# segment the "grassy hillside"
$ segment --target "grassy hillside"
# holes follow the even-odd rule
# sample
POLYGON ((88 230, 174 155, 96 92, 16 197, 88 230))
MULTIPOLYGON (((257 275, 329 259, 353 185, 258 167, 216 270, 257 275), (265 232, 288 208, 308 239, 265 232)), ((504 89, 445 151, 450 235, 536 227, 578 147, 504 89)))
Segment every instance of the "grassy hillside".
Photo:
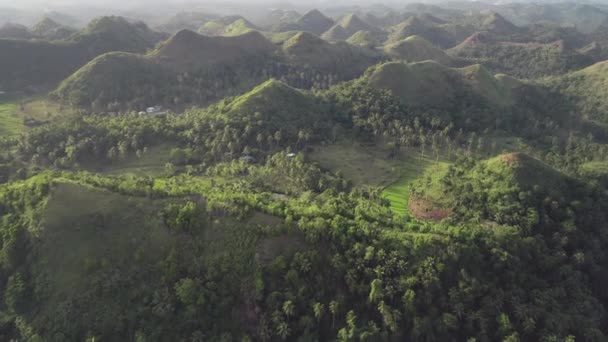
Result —
POLYGON ((149 29, 142 23, 130 24, 124 18, 116 17, 103 17, 93 21, 84 30, 73 36, 69 41, 59 42, 0 40, 0 49, 6 52, 0 55, 0 73, 4 75, 0 80, 0 88, 8 90, 21 89, 31 87, 38 89, 44 86, 53 85, 64 79, 97 56, 106 52, 112 51, 143 52, 155 45, 162 37, 149 29))
POLYGON ((367 48, 374 48, 380 44, 380 42, 377 38, 372 32, 366 31, 358 31, 348 38, 346 41, 350 44, 367 48))
POLYGON ((453 214, 460 217, 464 215, 475 215, 471 211, 482 210, 481 215, 499 223, 512 222, 519 220, 534 219, 524 209, 524 205, 539 205, 544 198, 552 198, 558 201, 567 201, 577 183, 558 171, 527 155, 519 153, 505 154, 464 167, 460 164, 450 168, 444 167, 441 171, 432 170, 425 176, 412 185, 410 197, 410 209, 417 217, 432 219, 444 218, 453 214), (504 216, 507 211, 513 216, 504 216))
POLYGON ((26 40, 34 38, 35 36, 26 26, 18 24, 10 23, 6 23, 0 27, 0 39, 11 39, 26 40))
POLYGON ((549 43, 521 43, 497 41, 488 33, 477 33, 467 39, 457 46, 447 51, 450 55, 482 63, 494 71, 504 73, 518 77, 531 78, 560 74, 585 67, 593 63, 593 58, 568 47, 562 40, 549 43))
POLYGON ((608 123, 608 102, 605 97, 604 90, 608 81, 608 63, 604 62, 600 62, 593 65, 582 70, 550 79, 547 82, 553 89, 567 97, 570 102, 574 104, 578 112, 583 118, 603 123, 604 124, 608 123))
POLYGON ((448 66, 452 63, 451 58, 442 50, 434 46, 423 38, 418 36, 411 36, 401 41, 386 45, 384 48, 385 53, 391 58, 396 59, 405 60, 411 62, 418 62, 428 60, 433 60, 441 64, 448 66))
POLYGON ((32 33, 41 38, 47 40, 63 40, 67 39, 78 31, 66 26, 60 24, 48 17, 44 17, 41 21, 36 24, 32 29, 32 33))
POLYGON ((455 45, 458 41, 458 37, 455 37, 452 33, 440 26, 428 20, 423 20, 416 16, 412 16, 403 22, 395 26, 390 28, 390 32, 388 38, 388 43, 393 43, 401 41, 411 36, 419 36, 432 43, 442 48, 447 48, 455 45))
POLYGON ((280 28, 281 31, 290 30, 298 30, 308 32, 319 35, 331 28, 334 24, 333 20, 327 17, 317 9, 313 9, 300 17, 294 24, 285 26, 280 28))
POLYGON ((343 42, 331 43, 325 41, 309 33, 303 32, 294 36, 283 44, 282 49, 288 60, 294 64, 303 65, 316 70, 327 73, 333 73, 352 77, 359 74, 377 60, 377 56, 367 50, 343 42))
POLYGON ((23 124, 23 120, 15 115, 15 113, 17 110, 17 104, 9 101, 0 100, 0 136, 7 137, 18 135, 22 132, 24 128, 23 124))
POLYGON ((349 14, 340 19, 334 26, 324 33, 321 37, 327 40, 333 41, 346 40, 355 34, 360 31, 368 32, 373 35, 379 40, 383 39, 384 33, 379 29, 368 24, 355 14, 349 14))
POLYGON ((259 28, 244 18, 239 16, 231 16, 209 21, 203 24, 198 30, 200 34, 212 36, 238 36, 255 30, 259 30, 259 28))
POLYGON ((208 37, 197 34, 191 31, 184 30, 177 33, 157 47, 148 57, 156 62, 169 65, 179 70, 184 70, 196 71, 202 69, 210 69, 222 65, 227 65, 254 59, 267 58, 274 52, 275 46, 261 34, 253 31, 234 37, 208 37))
POLYGON ((373 85, 390 90, 393 94, 411 106, 424 106, 442 108, 458 107, 464 104, 463 101, 482 101, 494 106, 507 106, 513 103, 509 88, 493 76, 482 66, 476 65, 460 69, 453 69, 431 61, 410 64, 399 62, 392 62, 380 65, 368 73, 369 80, 373 85))
POLYGON ((173 34, 185 29, 189 30, 194 31, 198 30, 201 26, 210 21, 218 19, 217 15, 212 14, 203 12, 186 11, 180 12, 171 17, 164 23, 159 26, 158 30, 162 32, 166 32, 170 34, 173 34))

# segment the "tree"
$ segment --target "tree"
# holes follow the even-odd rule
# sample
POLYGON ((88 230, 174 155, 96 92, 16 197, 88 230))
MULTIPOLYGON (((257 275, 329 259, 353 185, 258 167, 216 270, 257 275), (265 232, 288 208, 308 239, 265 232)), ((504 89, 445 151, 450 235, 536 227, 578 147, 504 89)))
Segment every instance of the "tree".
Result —
POLYGON ((313 310, 315 318, 320 322, 325 312, 325 305, 321 303, 318 302, 313 305, 313 310))
POLYGON ((288 318, 292 316, 293 316, 295 308, 294 304, 292 301, 288 300, 289 301, 284 302, 283 307, 283 311, 288 318))

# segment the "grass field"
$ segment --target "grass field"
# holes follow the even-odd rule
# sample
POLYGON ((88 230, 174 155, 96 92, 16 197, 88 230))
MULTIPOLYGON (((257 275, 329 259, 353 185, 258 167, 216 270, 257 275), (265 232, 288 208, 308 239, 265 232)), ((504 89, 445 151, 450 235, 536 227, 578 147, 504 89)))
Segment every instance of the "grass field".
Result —
POLYGON ((444 162, 437 162, 428 156, 423 156, 417 151, 412 150, 404 151, 399 155, 391 159, 388 152, 382 148, 358 145, 348 142, 340 143, 321 147, 309 156, 324 168, 335 172, 339 171, 356 185, 370 185, 384 187, 383 196, 390 201, 392 210, 399 215, 404 215, 407 211, 407 205, 409 198, 409 188, 410 184, 425 174, 429 167, 436 165, 449 165, 444 162))
POLYGON ((4 137, 17 135, 22 132, 25 128, 23 123, 23 119, 16 115, 17 105, 11 102, 3 102, 0 99, 0 136, 4 137))
POLYGON ((23 132, 28 128, 24 121, 30 121, 39 123, 43 123, 58 119, 64 118, 74 114, 74 110, 38 96, 29 98, 0 98, 0 136, 14 136, 23 132))
POLYGON ((165 164, 170 162, 170 153, 173 146, 167 145, 159 145, 161 146, 152 147, 139 158, 135 154, 131 154, 126 160, 108 164, 84 165, 85 169, 92 171, 99 172, 106 175, 124 175, 147 176, 156 177, 163 176, 165 171, 165 164))

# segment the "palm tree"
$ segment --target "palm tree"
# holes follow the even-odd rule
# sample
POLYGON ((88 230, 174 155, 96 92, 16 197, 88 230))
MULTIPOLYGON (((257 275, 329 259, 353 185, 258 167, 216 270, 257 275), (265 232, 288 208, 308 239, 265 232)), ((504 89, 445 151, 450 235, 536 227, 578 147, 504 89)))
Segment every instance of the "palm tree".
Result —
POLYGON ((325 311, 325 307, 324 304, 318 302, 313 305, 314 316, 319 322, 323 316, 325 311))
POLYGON ((280 338, 284 340, 291 334, 291 330, 286 322, 281 322, 277 327, 277 334, 280 338))
POLYGON ((287 301, 283 303, 283 311, 288 318, 292 316, 294 313, 295 307, 294 303, 290 300, 287 301))

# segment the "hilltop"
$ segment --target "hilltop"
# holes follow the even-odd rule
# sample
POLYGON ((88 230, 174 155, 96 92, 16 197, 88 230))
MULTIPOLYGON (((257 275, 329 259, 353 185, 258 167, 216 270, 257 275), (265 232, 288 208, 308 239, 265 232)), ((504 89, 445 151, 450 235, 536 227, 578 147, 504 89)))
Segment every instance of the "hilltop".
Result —
POLYGON ((438 173, 435 169, 432 174, 422 177, 420 181, 413 185, 409 206, 420 217, 426 219, 441 219, 452 216, 467 218, 476 213, 487 219, 500 224, 520 222, 529 218, 526 207, 541 208, 543 199, 550 198, 560 202, 567 202, 575 193, 576 181, 555 169, 534 158, 522 153, 507 153, 477 163, 472 166, 455 166, 438 173), (529 194, 523 199, 523 193, 529 194))
POLYGON ((271 79, 226 104, 223 111, 230 120, 245 121, 262 120, 264 126, 259 129, 269 132, 281 131, 285 137, 295 137, 301 129, 315 127, 331 127, 331 121, 327 118, 328 112, 317 101, 313 95, 289 86, 282 82, 271 79))
POLYGON ((560 74, 588 66, 593 63, 593 57, 571 48, 562 41, 557 41, 549 43, 523 43, 497 40, 490 32, 477 32, 452 49, 448 50, 449 55, 485 64, 494 71, 525 78, 532 78, 560 74))
MULTIPOLYGON (((221 73, 226 68, 234 68, 242 64, 242 72, 253 66, 264 66, 275 50, 275 46, 259 33, 254 31, 241 36, 229 37, 206 37, 185 29, 174 35, 147 55, 116 53, 105 54, 92 61, 68 78, 53 92, 53 96, 65 102, 80 106, 112 103, 116 101, 122 104, 131 103, 130 108, 144 108, 152 103, 174 104, 178 86, 176 74, 189 71, 195 75, 206 75, 205 79, 193 78, 184 80, 192 83, 186 86, 186 82, 181 82, 181 91, 187 91, 189 97, 201 99, 216 98, 216 92, 223 94, 222 88, 232 84, 232 79, 221 79, 213 73, 221 73), (208 83, 210 92, 200 92, 200 86, 208 83)), ((249 86, 251 82, 238 79, 239 88, 249 86)), ((258 80, 253 74, 253 82, 258 80)))
POLYGON ((297 34, 285 42, 282 47, 283 52, 288 60, 293 63, 306 66, 319 71, 354 76, 361 73, 368 67, 375 63, 377 57, 371 52, 356 46, 343 42, 330 43, 310 33, 302 32, 297 34))
POLYGON ((241 16, 230 16, 228 17, 223 17, 219 19, 208 21, 199 28, 198 33, 210 36, 218 36, 222 35, 227 36, 237 36, 255 30, 259 30, 259 28, 241 16))
POLYGON ((608 100, 605 94, 605 88, 608 83, 608 62, 599 62, 584 69, 560 76, 557 76, 547 80, 547 84, 557 92, 563 95, 574 105, 581 117, 585 119, 608 124, 608 100))
POLYGON ((189 30, 194 31, 198 30, 201 26, 208 22, 219 19, 217 15, 212 14, 203 12, 181 12, 176 14, 170 18, 164 23, 158 27, 158 31, 165 32, 172 34, 182 30, 189 30))
POLYGON ((328 30, 334 25, 334 21, 326 16, 317 9, 313 9, 303 15, 297 20, 293 23, 286 23, 277 27, 277 31, 281 32, 284 31, 302 31, 309 32, 315 34, 319 36, 328 30))
POLYGON ((396 59, 405 60, 411 62, 416 62, 428 60, 433 60, 441 64, 448 66, 452 63, 451 57, 449 57, 446 53, 423 38, 419 36, 410 36, 404 40, 386 45, 384 48, 385 53, 391 58, 396 59))
POLYGON ((24 40, 28 40, 34 38, 35 36, 26 26, 19 24, 11 23, 7 23, 0 27, 0 39, 9 39, 24 40))
POLYGON ((44 17, 41 21, 36 24, 32 29, 32 32, 38 37, 40 37, 46 40, 63 40, 67 39, 78 31, 66 26, 60 24, 48 17, 44 17))
POLYGON ((132 24, 120 17, 103 17, 92 21, 85 29, 71 36, 66 40, 57 42, 12 40, 0 40, 0 50, 4 51, 0 56, 0 72, 5 76, 0 79, 0 86, 4 89, 21 89, 30 87, 39 88, 50 85, 54 85, 67 77, 89 61, 101 54, 111 51, 144 52, 155 45, 163 36, 151 30, 143 23, 132 24))
POLYGON ((358 31, 347 39, 346 42, 353 45, 368 48, 373 48, 380 45, 380 41, 377 39, 377 35, 371 32, 367 31, 358 31))
POLYGON ((408 37, 416 35, 421 37, 434 44, 442 48, 447 48, 456 44, 458 40, 454 35, 440 25, 438 25, 431 21, 422 19, 416 16, 412 16, 403 22, 395 26, 390 28, 390 32, 388 36, 388 43, 392 43, 404 40, 408 37))
POLYGON ((424 61, 415 63, 391 62, 379 65, 370 71, 367 78, 372 85, 389 90, 408 105, 441 108, 461 108, 471 102, 476 103, 484 102, 489 105, 502 107, 511 105, 514 101, 509 87, 489 73, 483 66, 475 65, 460 69, 450 68, 433 61, 424 61))
POLYGON ((234 63, 239 60, 243 61, 258 58, 269 57, 276 49, 274 45, 261 34, 255 31, 247 32, 241 35, 230 37, 207 37, 188 30, 182 30, 171 37, 159 45, 148 57, 160 63, 170 65, 180 70, 190 70, 209 69, 219 65, 225 65, 234 63))
POLYGON ((368 32, 377 36, 382 35, 381 31, 365 22, 355 14, 350 14, 345 16, 337 22, 334 26, 324 33, 321 37, 324 39, 332 41, 342 40, 346 40, 353 35, 360 31, 368 32))
POLYGON ((112 51, 135 52, 142 52, 152 47, 164 38, 164 35, 151 30, 145 23, 141 22, 130 23, 124 17, 110 16, 96 18, 88 24, 84 29, 70 38, 70 42, 82 46, 86 46, 87 49, 95 54, 99 54, 112 51))

